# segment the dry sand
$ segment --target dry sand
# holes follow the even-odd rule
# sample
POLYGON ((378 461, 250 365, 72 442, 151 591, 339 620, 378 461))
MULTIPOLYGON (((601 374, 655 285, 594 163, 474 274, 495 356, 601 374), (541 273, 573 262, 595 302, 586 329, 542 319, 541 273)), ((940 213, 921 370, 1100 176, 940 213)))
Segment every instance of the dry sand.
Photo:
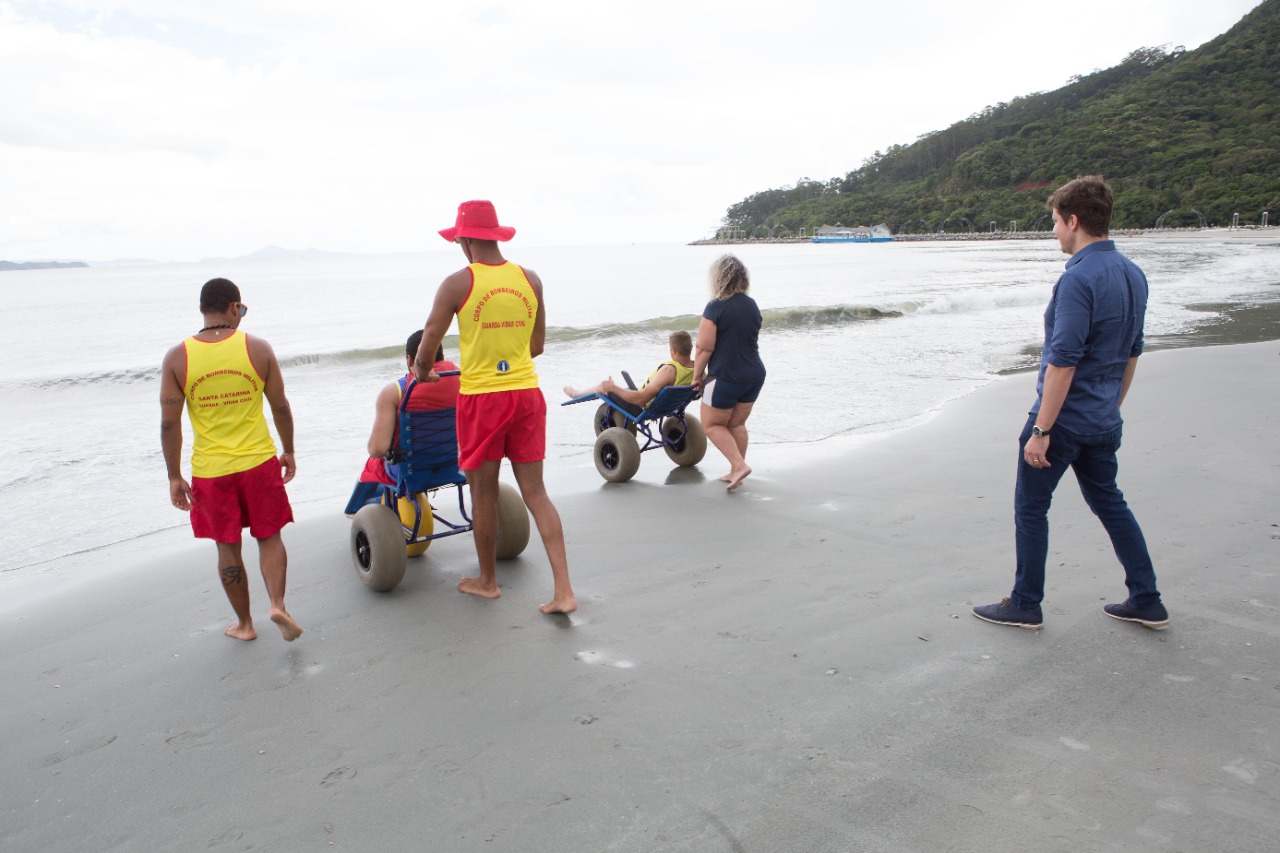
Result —
POLYGON ((540 616, 535 607, 550 594, 550 574, 537 538, 522 558, 499 569, 505 597, 493 603, 454 592, 457 577, 475 570, 469 536, 436 542, 392 595, 368 593, 351 571, 342 509, 288 528, 291 611, 308 632, 291 645, 276 636, 257 577, 252 591, 260 639, 246 644, 221 636, 231 617, 208 544, 165 538, 66 559, 40 575, 0 581, 3 707, 0 849, 11 851, 353 850, 358 851, 1220 851, 1280 849, 1280 394, 1280 344, 1155 352, 1143 358, 1129 401, 1120 479, 1150 542, 1173 625, 1157 632, 1106 618, 1100 605, 1124 598, 1121 569, 1068 477, 1053 512, 1046 627, 1039 634, 974 620, 969 607, 1003 597, 1012 582, 1012 492, 1017 434, 1034 392, 1031 375, 1012 376, 952 404, 929 422, 869 442, 752 450, 753 476, 732 496, 715 481, 725 463, 713 451, 696 471, 672 470, 664 456, 646 454, 636 481, 612 487, 595 479, 584 437, 583 465, 552 473, 581 610, 570 618, 540 616))

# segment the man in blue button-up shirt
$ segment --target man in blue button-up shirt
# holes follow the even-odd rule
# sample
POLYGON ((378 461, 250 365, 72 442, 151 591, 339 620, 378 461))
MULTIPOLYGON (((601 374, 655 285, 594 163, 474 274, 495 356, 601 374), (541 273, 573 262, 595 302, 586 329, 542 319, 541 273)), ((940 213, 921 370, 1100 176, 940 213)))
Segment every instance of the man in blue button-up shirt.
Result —
POLYGON ((1142 347, 1148 284, 1141 270, 1115 248, 1108 236, 1112 209, 1112 193, 1100 177, 1088 176, 1066 183, 1049 198, 1056 236, 1063 251, 1071 255, 1045 313, 1045 340, 1037 386, 1037 398, 1021 436, 1015 503, 1017 571, 1011 596, 996 604, 974 607, 974 616, 993 623, 1033 629, 1043 627, 1041 610, 1048 545, 1048 511, 1054 490, 1069 467, 1075 473, 1086 502, 1103 523, 1126 573, 1127 601, 1103 607, 1106 615, 1157 629, 1168 624, 1145 539, 1116 482, 1116 451, 1120 445, 1122 426, 1120 406, 1131 383, 1142 347))

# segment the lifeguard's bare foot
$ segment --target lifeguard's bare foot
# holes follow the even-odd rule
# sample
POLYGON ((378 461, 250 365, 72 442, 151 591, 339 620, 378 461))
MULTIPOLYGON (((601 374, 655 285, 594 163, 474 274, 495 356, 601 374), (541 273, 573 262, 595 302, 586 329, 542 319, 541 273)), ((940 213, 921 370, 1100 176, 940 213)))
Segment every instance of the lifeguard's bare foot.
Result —
POLYGON ((717 479, 721 482, 727 483, 731 481, 732 477, 732 470, 731 472, 721 476, 717 479))
POLYGON ((464 593, 478 596, 490 599, 496 599, 501 597, 501 591, 496 583, 488 584, 482 583, 480 578, 473 578, 467 577, 460 580, 458 586, 459 591, 464 593))
POLYGON ((279 629, 284 640, 291 642, 301 635, 303 631, 286 611, 273 609, 270 614, 271 621, 275 623, 279 629))
POLYGON ((540 611, 545 614, 549 614, 562 613, 567 614, 573 612, 577 609, 576 598, 569 596, 563 599, 555 599, 539 607, 540 611))
POLYGON ((232 624, 224 633, 228 636, 239 640, 250 641, 256 639, 256 632, 251 623, 244 625, 237 622, 232 624))
POLYGON ((738 470, 731 472, 730 478, 727 482, 726 491, 731 491, 737 488, 752 472, 751 468, 745 466, 738 470))

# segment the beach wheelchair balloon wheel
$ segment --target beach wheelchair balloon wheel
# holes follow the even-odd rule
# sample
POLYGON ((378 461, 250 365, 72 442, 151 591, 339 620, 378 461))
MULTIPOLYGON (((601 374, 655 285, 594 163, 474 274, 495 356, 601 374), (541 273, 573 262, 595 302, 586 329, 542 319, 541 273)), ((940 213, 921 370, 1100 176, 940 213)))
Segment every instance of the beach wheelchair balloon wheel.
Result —
POLYGON ((622 412, 608 403, 602 403, 595 412, 594 427, 595 435, 599 436, 605 430, 614 427, 620 427, 625 429, 633 435, 637 432, 637 428, 634 422, 628 420, 622 412))
POLYGON ((431 537, 434 527, 434 519, 428 496, 425 492, 399 498, 397 502, 397 510, 400 521, 404 529, 412 530, 417 517, 418 531, 416 539, 406 544, 407 556, 411 558, 420 556, 426 552, 432 541, 431 537))
POLYGON ((407 564, 407 553, 406 542, 400 519, 395 511, 379 502, 361 507, 354 517, 350 533, 350 546, 352 558, 357 574, 365 585, 373 591, 384 592, 393 589, 403 579, 407 564))
POLYGON ((496 557, 500 560, 513 559, 521 554, 527 546, 530 539, 530 521, 528 511, 518 490, 507 483, 499 483, 498 502, 498 523, 496 557))
POLYGON ((638 471, 641 453, 636 437, 622 427, 612 427, 600 433, 595 442, 594 459, 598 473, 608 482, 621 483, 630 480, 638 471))
POLYGON ((707 437, 699 419, 692 415, 684 415, 683 422, 677 417, 668 417, 662 423, 661 428, 664 450, 671 461, 682 467, 692 467, 702 461, 707 449, 707 437))

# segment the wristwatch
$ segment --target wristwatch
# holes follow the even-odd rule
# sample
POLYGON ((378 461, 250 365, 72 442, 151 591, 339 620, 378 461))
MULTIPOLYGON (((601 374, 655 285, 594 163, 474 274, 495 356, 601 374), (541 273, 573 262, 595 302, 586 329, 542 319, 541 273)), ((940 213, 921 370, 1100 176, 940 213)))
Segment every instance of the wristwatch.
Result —
POLYGON ((1050 434, 1049 430, 1044 430, 1038 425, 1033 425, 1031 432, 1033 436, 1038 437, 1042 437, 1049 436, 1050 434))

